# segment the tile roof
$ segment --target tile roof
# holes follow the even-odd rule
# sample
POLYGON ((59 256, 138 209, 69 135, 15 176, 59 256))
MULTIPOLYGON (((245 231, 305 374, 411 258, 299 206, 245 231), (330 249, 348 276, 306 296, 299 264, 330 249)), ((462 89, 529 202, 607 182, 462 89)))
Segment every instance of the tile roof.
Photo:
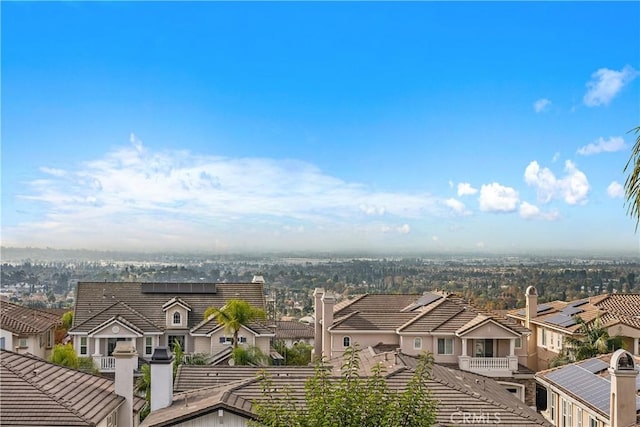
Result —
MULTIPOLYGON (((263 401, 262 384, 256 377, 262 370, 258 368, 242 367, 233 368, 188 366, 182 365, 175 380, 189 389, 180 386, 173 388, 182 392, 174 396, 173 406, 152 413, 141 425, 156 427, 170 425, 180 419, 188 419, 223 407, 251 418, 252 402, 263 401), (196 388, 192 381, 199 381, 204 387, 196 388)), ((519 426, 550 425, 546 420, 491 379, 434 364, 428 384, 433 396, 437 401, 437 425, 450 425, 453 416, 462 412, 497 415, 503 425, 519 426)), ((383 362, 388 385, 393 390, 403 390, 411 378, 418 359, 405 355, 393 353, 377 354, 368 348, 360 351, 360 369, 362 375, 369 375, 373 366, 383 362)), ((266 370, 274 388, 281 391, 289 390, 288 398, 299 408, 304 409, 305 384, 315 371, 311 367, 293 367, 283 368, 271 367, 266 370)), ((337 379, 340 374, 338 367, 342 365, 342 360, 334 359, 332 376, 337 379)))
POLYGON ((178 298, 192 309, 188 317, 188 329, 192 328, 202 322, 204 312, 209 306, 222 307, 228 300, 236 298, 245 300, 254 306, 264 309, 265 301, 262 283, 203 283, 193 284, 193 290, 186 284, 171 284, 163 287, 161 283, 121 282, 79 282, 77 286, 73 328, 71 332, 87 332, 111 317, 119 314, 142 330, 161 331, 165 329, 166 315, 162 306, 173 298, 178 298), (196 289, 203 290, 199 294, 196 289))
POLYGON ((45 311, 22 306, 14 303, 2 300, 0 303, 0 328, 18 334, 38 334, 46 331, 61 323, 61 316, 45 311))
MULTIPOLYGON (((93 426, 124 403, 124 398, 116 394, 113 380, 60 366, 30 355, 18 354, 10 351, 0 350, 0 370, 2 381, 2 393, 0 393, 0 425, 5 426, 93 426)), ((135 398, 134 410, 139 411, 144 404, 144 399, 135 398)))
POLYGON ((275 321, 275 340, 282 339, 310 339, 314 338, 314 327, 305 323, 297 321, 275 321))
POLYGON ((423 295, 380 294, 366 294, 350 300, 350 304, 342 306, 338 306, 334 307, 334 316, 346 315, 355 311, 366 312, 399 312, 404 308, 408 306, 423 295))
POLYGON ((331 331, 357 331, 367 330, 390 331, 394 331, 401 326, 416 316, 416 313, 404 313, 398 312, 385 315, 375 312, 362 312, 356 311, 341 319, 336 320, 330 328, 331 331))

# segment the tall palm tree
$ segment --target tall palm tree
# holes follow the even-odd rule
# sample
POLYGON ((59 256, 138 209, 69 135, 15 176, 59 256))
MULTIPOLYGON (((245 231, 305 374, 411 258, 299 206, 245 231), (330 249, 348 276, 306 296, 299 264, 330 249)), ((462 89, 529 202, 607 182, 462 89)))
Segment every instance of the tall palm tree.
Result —
POLYGON ((636 133, 636 141, 632 149, 631 155, 624 169, 625 173, 629 172, 624 185, 626 202, 627 204, 627 214, 636 219, 636 232, 640 223, 640 125, 631 131, 636 133))
POLYGON ((232 334, 232 345, 235 350, 238 346, 238 332, 241 327, 248 324, 253 321, 260 319, 264 319, 266 316, 264 310, 258 308, 251 305, 246 301, 237 299, 230 299, 222 308, 210 307, 206 309, 204 314, 205 318, 214 317, 220 326, 224 327, 225 332, 232 334))

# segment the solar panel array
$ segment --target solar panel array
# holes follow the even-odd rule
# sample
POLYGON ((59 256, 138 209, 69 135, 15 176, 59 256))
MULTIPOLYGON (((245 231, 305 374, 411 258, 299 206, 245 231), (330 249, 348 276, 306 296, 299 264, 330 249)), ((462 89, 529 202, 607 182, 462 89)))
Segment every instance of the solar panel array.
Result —
POLYGON ((610 397, 610 380, 599 376, 588 370, 578 365, 567 365, 555 371, 548 373, 546 377, 564 389, 569 390, 578 397, 588 403, 597 408, 605 413, 609 413, 610 397))
POLYGON ((549 323, 563 327, 567 327, 572 326, 576 324, 576 320, 570 315, 561 312, 544 320, 549 323))
POLYGON ((415 303, 408 308, 408 311, 414 310, 414 309, 425 306, 441 298, 442 298, 442 296, 437 294, 431 293, 427 293, 418 298, 418 299, 415 303))
MULTIPOLYGON (((539 314, 549 310, 553 307, 547 304, 542 304, 537 307, 536 314, 539 314)), ((516 313, 523 316, 526 314, 526 309, 523 308, 523 309, 518 310, 516 313)))
POLYGON ((588 359, 584 361, 577 363, 577 365, 584 369, 588 370, 590 372, 594 373, 598 373, 608 368, 609 364, 600 359, 596 358, 591 358, 593 359, 588 359))
POLYGON ((214 294, 218 292, 215 284, 207 283, 142 283, 141 289, 142 293, 160 293, 183 294, 214 294))

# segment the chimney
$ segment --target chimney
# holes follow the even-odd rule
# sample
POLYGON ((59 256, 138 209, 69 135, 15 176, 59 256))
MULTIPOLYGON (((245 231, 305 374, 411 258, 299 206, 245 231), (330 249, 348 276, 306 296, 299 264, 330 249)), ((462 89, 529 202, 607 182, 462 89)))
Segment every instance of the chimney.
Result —
POLYGON ((134 427, 133 412, 134 371, 137 366, 137 353, 131 341, 118 341, 112 355, 115 359, 115 390, 116 394, 125 398, 124 404, 120 406, 117 417, 119 426, 124 427, 134 427))
POLYGON ((165 346, 155 347, 150 363, 151 389, 151 411, 164 408, 170 406, 173 400, 173 368, 174 360, 172 352, 165 346))
POLYGON ((333 294, 326 292, 322 297, 322 316, 323 320, 322 327, 322 356, 327 358, 331 358, 332 356, 331 352, 332 348, 331 336, 328 329, 332 326, 333 322, 333 311, 335 303, 335 299, 333 294))
POLYGON ((525 314, 525 322, 524 326, 532 332, 527 338, 527 367, 532 370, 537 371, 537 326, 530 322, 537 317, 537 292, 535 286, 530 286, 526 288, 525 297, 526 301, 525 314))
POLYGON ((610 399, 610 427, 628 427, 636 425, 636 411, 637 413, 636 400, 637 393, 636 386, 636 379, 638 372, 634 358, 630 353, 622 349, 620 349, 613 353, 608 370, 610 375, 611 384, 610 399))
POLYGON ((324 288, 315 288, 313 295, 314 297, 314 358, 322 358, 322 339, 323 335, 322 330, 322 304, 321 300, 324 294, 324 288))

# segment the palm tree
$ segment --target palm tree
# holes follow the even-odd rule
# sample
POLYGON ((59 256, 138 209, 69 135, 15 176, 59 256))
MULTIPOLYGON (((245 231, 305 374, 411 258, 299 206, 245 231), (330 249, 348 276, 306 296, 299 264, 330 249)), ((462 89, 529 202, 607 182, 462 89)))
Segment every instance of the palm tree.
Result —
POLYGON ((264 319, 266 316, 264 310, 255 307, 251 305, 246 301, 237 299, 231 299, 221 308, 210 307, 206 309, 204 314, 205 318, 215 318, 219 325, 224 327, 225 332, 232 334, 232 343, 234 351, 238 346, 238 332, 241 327, 259 319, 264 319))
POLYGON ((627 202, 627 214, 636 219, 636 232, 640 223, 640 125, 631 131, 636 133, 636 141, 632 149, 631 155, 624 169, 625 173, 629 172, 624 185, 626 202, 627 202))
POLYGON ((621 347, 622 342, 619 336, 610 337, 606 328, 604 328, 599 317, 592 322, 587 323, 579 316, 575 316, 576 322, 581 326, 579 330, 582 335, 579 337, 566 337, 567 350, 574 360, 578 361, 597 356, 599 354, 603 354, 611 352, 621 347))

